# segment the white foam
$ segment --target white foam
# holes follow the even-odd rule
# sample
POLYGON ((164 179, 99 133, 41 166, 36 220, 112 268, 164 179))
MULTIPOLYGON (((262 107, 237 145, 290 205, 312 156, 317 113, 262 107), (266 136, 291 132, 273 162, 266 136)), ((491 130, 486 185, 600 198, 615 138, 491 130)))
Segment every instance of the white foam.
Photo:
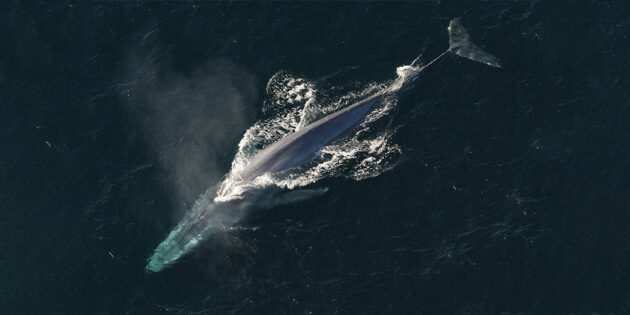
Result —
POLYGON ((277 174, 267 174, 249 182, 240 180, 237 175, 258 152, 268 145, 326 115, 381 91, 398 89, 408 80, 419 72, 420 67, 415 65, 407 65, 396 68, 397 78, 387 82, 367 84, 360 88, 340 96, 334 96, 334 91, 318 90, 315 83, 303 78, 294 76, 285 71, 280 71, 270 78, 266 89, 269 96, 262 111, 270 117, 256 123, 247 130, 241 140, 230 172, 226 177, 218 190, 215 201, 226 201, 240 198, 247 191, 273 185, 289 189, 306 186, 326 177, 337 176, 360 180, 376 176, 394 167, 403 150, 391 140, 395 130, 388 123, 386 127, 374 123, 390 118, 397 101, 395 97, 384 99, 383 104, 370 113, 356 129, 354 134, 336 140, 321 150, 320 157, 311 162, 297 168, 277 174), (335 97, 338 101, 320 105, 316 95, 323 95, 325 100, 335 97))
MULTIPOLYGON (((417 67, 406 66, 397 68, 398 77, 394 80, 382 83, 373 83, 341 96, 335 96, 333 91, 319 91, 314 83, 302 78, 295 77, 285 72, 277 72, 266 85, 270 99, 266 101, 263 110, 269 117, 256 123, 247 130, 239 143, 237 152, 230 172, 218 187, 214 186, 208 189, 194 204, 192 208, 163 242, 156 248, 147 265, 146 270, 156 272, 161 270, 195 247, 201 241, 213 234, 228 229, 242 218, 248 205, 244 203, 238 205, 221 203, 239 198, 248 192, 272 185, 292 189, 309 185, 325 177, 336 176, 360 180, 376 176, 393 168, 402 153, 402 149, 391 140, 396 131, 391 125, 391 121, 386 124, 380 124, 390 118, 397 101, 395 97, 384 98, 379 106, 368 115, 352 134, 334 141, 319 152, 320 157, 311 162, 296 168, 274 174, 266 174, 251 181, 242 181, 237 175, 260 150, 283 137, 327 114, 333 112, 385 89, 396 90, 417 71, 417 67), (318 103, 316 95, 324 95, 324 99, 337 98, 337 102, 318 103)), ((297 194, 285 195, 274 202, 290 202, 325 193, 326 189, 309 191, 301 191, 297 194)))

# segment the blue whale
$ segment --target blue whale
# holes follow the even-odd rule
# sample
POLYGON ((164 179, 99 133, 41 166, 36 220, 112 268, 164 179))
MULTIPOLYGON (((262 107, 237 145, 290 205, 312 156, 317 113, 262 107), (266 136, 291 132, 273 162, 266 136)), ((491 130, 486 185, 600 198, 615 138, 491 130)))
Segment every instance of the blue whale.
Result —
MULTIPOLYGON (((410 89, 424 70, 434 65, 448 55, 455 55, 496 67, 501 67, 499 60, 492 55, 485 52, 471 41, 467 32, 459 19, 453 19, 448 26, 449 38, 449 49, 424 66, 413 76, 407 79, 399 86, 384 90, 354 104, 328 115, 286 136, 259 152, 239 173, 235 174, 235 178, 244 182, 252 181, 261 175, 289 170, 314 160, 324 147, 361 122, 385 97, 397 97, 400 93, 410 89)), ((168 236, 156 249, 148 262, 146 271, 157 272, 170 265, 194 248, 203 240, 215 233, 229 228, 243 217, 248 209, 254 206, 264 192, 250 193, 241 200, 226 202, 216 202, 213 198, 217 190, 213 188, 207 191, 198 199, 190 210, 168 236)))

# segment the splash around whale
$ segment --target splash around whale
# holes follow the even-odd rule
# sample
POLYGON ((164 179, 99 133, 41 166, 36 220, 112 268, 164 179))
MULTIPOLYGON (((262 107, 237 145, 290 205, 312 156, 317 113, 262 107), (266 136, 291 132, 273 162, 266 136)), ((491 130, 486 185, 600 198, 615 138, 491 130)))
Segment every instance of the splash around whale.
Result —
POLYGON ((175 262, 213 234, 229 229, 238 222, 253 208, 268 208, 280 203, 292 202, 323 194, 327 189, 283 191, 275 188, 270 176, 279 173, 292 171, 312 161, 316 161, 324 148, 336 139, 341 137, 363 121, 387 99, 394 98, 411 88, 422 71, 434 66, 447 55, 455 55, 495 67, 502 66, 497 58, 485 52, 471 41, 467 32, 458 18, 449 23, 449 49, 421 68, 412 68, 411 75, 404 75, 389 86, 349 106, 345 107, 288 134, 259 152, 243 166, 236 168, 234 163, 231 171, 222 182, 203 193, 177 225, 158 246, 148 261, 146 270, 150 272, 158 272, 175 262))

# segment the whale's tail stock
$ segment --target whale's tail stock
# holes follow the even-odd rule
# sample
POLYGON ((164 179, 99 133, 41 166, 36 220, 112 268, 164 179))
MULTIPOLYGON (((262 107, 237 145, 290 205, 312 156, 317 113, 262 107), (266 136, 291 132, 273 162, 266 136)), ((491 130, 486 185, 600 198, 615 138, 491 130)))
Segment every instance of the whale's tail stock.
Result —
POLYGON ((467 31, 462 24, 460 18, 457 18, 450 21, 448 28, 449 36, 449 47, 448 51, 456 55, 494 67, 501 67, 501 63, 498 58, 486 52, 474 43, 472 41, 467 31))

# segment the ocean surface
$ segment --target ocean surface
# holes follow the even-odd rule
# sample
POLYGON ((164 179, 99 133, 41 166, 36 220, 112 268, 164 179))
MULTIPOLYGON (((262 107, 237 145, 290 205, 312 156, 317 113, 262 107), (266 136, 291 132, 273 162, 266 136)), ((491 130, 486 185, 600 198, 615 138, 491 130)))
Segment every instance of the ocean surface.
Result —
POLYGON ((0 6, 0 314, 368 314, 630 314, 630 5, 623 1, 559 1, 253 2, 63 1, 59 3, 5 1, 0 6), (145 272, 146 261, 200 195, 226 178, 236 157, 254 153, 294 129, 395 83, 412 60, 425 65, 448 48, 448 22, 459 16, 475 42, 504 62, 500 70, 453 56, 426 71, 413 91, 387 104, 386 109, 322 151, 322 157, 278 184, 281 192, 304 190, 326 193, 250 213, 230 229, 212 236, 170 267, 158 273, 145 272))

